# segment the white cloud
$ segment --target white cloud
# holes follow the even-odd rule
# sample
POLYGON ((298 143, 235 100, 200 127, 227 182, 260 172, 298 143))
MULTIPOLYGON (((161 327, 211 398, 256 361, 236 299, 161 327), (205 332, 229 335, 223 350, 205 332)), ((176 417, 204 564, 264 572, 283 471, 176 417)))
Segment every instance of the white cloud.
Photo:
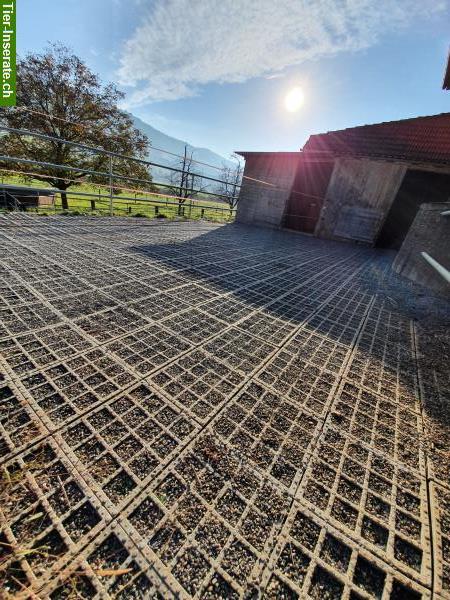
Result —
POLYGON ((420 0, 306 0, 154 0, 142 23, 125 44, 120 65, 119 76, 121 83, 135 87, 129 98, 129 105, 141 104, 148 101, 167 100, 193 96, 207 83, 231 83, 242 82, 255 77, 275 75, 287 67, 299 64, 308 59, 366 48, 374 44, 382 34, 406 26, 414 20, 445 9, 448 0, 429 2, 420 0))

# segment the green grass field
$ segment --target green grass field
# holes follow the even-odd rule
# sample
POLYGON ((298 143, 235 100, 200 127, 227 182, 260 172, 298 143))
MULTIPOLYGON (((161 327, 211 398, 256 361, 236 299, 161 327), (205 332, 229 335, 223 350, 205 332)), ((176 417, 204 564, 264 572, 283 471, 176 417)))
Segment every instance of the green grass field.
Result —
MULTIPOLYGON (((150 218, 170 218, 183 217, 189 219, 198 219, 203 218, 210 221, 229 222, 234 220, 234 212, 230 214, 230 209, 226 203, 214 201, 214 197, 203 194, 194 199, 188 199, 181 206, 176 199, 158 190, 158 195, 150 193, 135 193, 126 191, 113 197, 113 214, 117 216, 144 216, 150 218)), ((110 214, 110 200, 108 196, 107 188, 85 183, 69 189, 67 194, 69 210, 72 214, 77 213, 97 215, 110 214), (79 193, 87 193, 91 196, 84 196, 79 193)), ((51 187, 40 181, 27 179, 19 175, 3 175, 1 183, 43 188, 51 187)), ((41 214, 57 214, 62 212, 61 194, 56 194, 54 205, 40 207, 35 211, 41 214)))

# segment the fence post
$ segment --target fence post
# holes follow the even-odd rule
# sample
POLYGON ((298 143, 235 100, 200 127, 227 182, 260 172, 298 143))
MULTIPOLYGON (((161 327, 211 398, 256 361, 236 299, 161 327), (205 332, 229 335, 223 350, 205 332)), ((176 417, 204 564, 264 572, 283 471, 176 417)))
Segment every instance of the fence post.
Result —
POLYGON ((110 193, 109 208, 110 216, 113 216, 113 162, 112 157, 110 154, 109 161, 109 185, 110 193))
POLYGON ((91 211, 95 211, 96 206, 94 198, 93 200, 92 198, 90 202, 91 206, 91 211))
POLYGON ((158 215, 159 213, 159 208, 156 204, 154 207, 154 211, 155 215, 158 215))
POLYGON ((190 198, 189 209, 189 211, 188 218, 191 219, 192 207, 192 198, 190 198))
POLYGON ((203 207, 201 210, 201 217, 203 220, 204 216, 205 210, 203 207))

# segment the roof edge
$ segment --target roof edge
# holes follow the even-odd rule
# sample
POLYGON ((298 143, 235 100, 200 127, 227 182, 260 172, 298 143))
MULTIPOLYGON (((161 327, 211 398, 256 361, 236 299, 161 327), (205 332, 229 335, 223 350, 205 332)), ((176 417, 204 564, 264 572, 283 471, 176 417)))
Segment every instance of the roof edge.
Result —
POLYGON ((235 154, 237 154, 244 157, 254 155, 288 155, 297 156, 301 154, 302 153, 302 149, 300 149, 296 151, 235 151, 235 154))
POLYGON ((306 146, 309 140, 316 137, 326 136, 327 134, 331 134, 352 131, 365 128, 376 127, 382 125, 402 124, 414 121, 421 120, 432 119, 437 117, 448 116, 450 117, 450 112, 444 112, 431 115, 421 115, 414 117, 410 117, 403 119, 364 124, 345 128, 337 130, 330 130, 325 132, 319 133, 315 133, 310 135, 305 145, 306 146))

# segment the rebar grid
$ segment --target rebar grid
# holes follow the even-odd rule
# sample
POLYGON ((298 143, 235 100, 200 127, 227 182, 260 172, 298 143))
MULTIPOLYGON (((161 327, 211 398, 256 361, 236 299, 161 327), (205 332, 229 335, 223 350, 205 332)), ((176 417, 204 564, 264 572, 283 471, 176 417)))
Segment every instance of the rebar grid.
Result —
POLYGON ((242 598, 438 598, 450 595, 450 496, 448 446, 448 374, 435 357, 449 346, 448 330, 429 319, 415 322, 405 287, 389 273, 390 255, 288 233, 202 223, 133 223, 127 219, 12 216, 0 217, 0 433, 1 491, 0 583, 6 598, 242 598))

